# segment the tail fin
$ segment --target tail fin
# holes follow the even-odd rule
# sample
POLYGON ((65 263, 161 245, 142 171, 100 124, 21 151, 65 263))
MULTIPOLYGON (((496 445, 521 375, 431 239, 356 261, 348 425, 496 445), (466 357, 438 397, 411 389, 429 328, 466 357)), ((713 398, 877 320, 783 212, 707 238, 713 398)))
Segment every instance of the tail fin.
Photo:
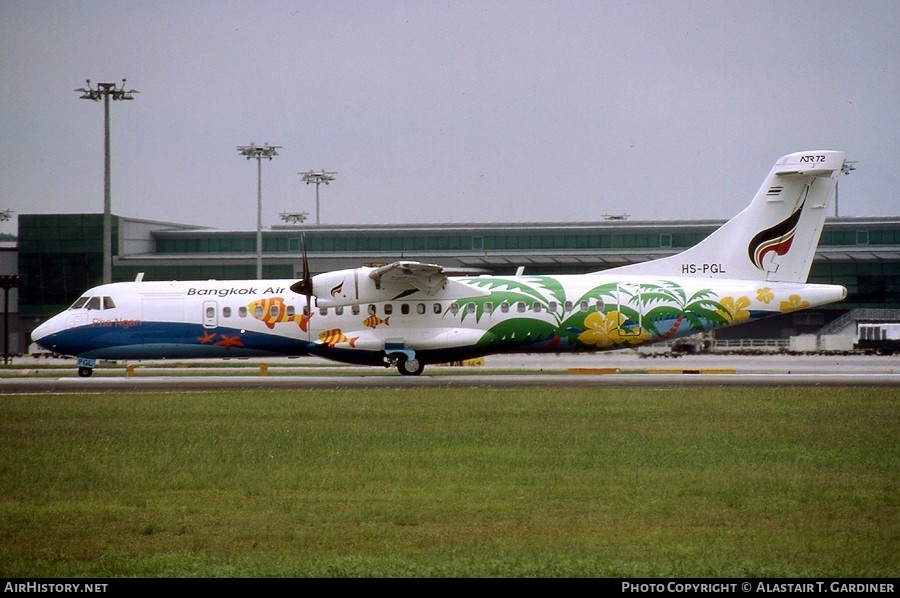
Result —
POLYGON ((827 207, 835 193, 836 180, 844 165, 844 152, 827 150, 802 152, 786 155, 777 161, 749 206, 695 246, 676 255, 647 262, 615 268, 602 273, 645 274, 664 276, 685 276, 753 280, 776 282, 806 282, 827 212, 827 207))

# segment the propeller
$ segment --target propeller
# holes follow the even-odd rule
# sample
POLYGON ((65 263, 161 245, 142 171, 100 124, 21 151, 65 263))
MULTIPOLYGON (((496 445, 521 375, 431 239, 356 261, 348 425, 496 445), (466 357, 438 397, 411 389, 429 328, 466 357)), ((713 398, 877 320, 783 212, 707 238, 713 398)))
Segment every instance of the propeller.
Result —
POLYGON ((302 278, 290 286, 291 291, 305 296, 306 300, 307 331, 309 332, 308 323, 313 314, 311 301, 313 285, 312 277, 310 272, 307 252, 305 240, 305 232, 301 232, 302 269, 302 278))

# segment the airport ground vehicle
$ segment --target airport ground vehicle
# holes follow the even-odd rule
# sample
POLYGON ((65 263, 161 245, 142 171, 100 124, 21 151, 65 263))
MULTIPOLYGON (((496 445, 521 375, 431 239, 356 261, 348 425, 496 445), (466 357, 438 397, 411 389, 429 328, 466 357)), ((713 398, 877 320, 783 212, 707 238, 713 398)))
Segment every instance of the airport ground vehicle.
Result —
POLYGON ((860 323, 858 326, 858 336, 857 341, 854 346, 857 350, 873 353, 880 355, 889 355, 900 350, 900 323, 860 323))

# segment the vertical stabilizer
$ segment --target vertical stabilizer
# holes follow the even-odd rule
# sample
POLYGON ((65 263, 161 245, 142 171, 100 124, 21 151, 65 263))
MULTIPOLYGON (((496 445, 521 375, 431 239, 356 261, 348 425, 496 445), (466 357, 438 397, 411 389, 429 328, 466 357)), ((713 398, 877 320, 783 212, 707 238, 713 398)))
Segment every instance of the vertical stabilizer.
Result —
POLYGON ((674 256, 604 271, 604 273, 643 274, 658 276, 683 276, 780 282, 806 282, 828 209, 835 192, 836 180, 844 165, 845 155, 841 151, 819 150, 788 154, 777 161, 749 206, 697 245, 674 256))

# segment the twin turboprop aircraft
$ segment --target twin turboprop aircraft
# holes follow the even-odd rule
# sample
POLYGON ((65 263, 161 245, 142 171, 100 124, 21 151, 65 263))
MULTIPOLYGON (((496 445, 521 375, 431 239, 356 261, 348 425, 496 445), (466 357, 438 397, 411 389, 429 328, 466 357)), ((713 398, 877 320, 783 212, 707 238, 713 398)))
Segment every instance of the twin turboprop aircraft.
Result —
POLYGON ((674 256, 582 275, 515 275, 449 276, 442 266, 409 261, 311 275, 304 251, 302 280, 123 282, 101 285, 85 292, 69 309, 49 319, 32 332, 32 339, 45 350, 76 357, 80 376, 90 376, 97 359, 116 360, 292 356, 313 355, 340 362, 395 367, 404 375, 420 375, 426 364, 461 360, 504 352, 575 352, 613 350, 671 339, 842 300, 847 295, 844 286, 805 283, 840 172, 844 169, 845 153, 830 150, 792 153, 777 161, 749 206, 697 245, 674 256))

